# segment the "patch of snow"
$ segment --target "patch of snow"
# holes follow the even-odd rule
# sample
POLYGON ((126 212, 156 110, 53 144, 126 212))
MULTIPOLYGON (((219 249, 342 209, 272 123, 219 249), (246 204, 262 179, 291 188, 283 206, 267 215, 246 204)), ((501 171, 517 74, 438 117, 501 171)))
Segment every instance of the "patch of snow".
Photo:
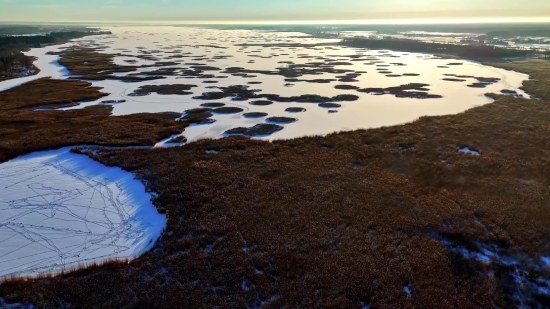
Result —
POLYGON ((458 150, 458 151, 462 153, 470 154, 476 156, 477 156, 481 154, 477 151, 473 150, 468 147, 464 147, 458 150))
POLYGON ((241 286, 244 291, 248 291, 250 289, 247 285, 247 283, 245 279, 243 277, 242 284, 241 286))
POLYGON ((2 215, 0 221, 0 277, 33 277, 45 274, 54 274, 75 269, 79 267, 114 260, 133 259, 152 247, 166 226, 166 216, 158 213, 151 201, 151 194, 147 193, 143 184, 131 174, 119 168, 106 167, 84 155, 71 153, 69 147, 56 150, 38 152, 16 158, 0 165, 0 211, 2 215))
POLYGON ((543 287, 539 286, 538 288, 538 292, 541 294, 544 294, 549 295, 550 293, 550 291, 548 287, 543 287))
POLYGON ((473 251, 463 246, 457 245, 448 240, 443 238, 444 239, 440 239, 440 242, 451 251, 460 253, 466 258, 475 260, 486 263, 491 263, 491 258, 497 255, 483 246, 484 245, 478 244, 478 246, 482 248, 479 250, 483 252, 473 251))
POLYGON ((371 306, 370 303, 367 304, 364 302, 359 303, 361 304, 361 309, 370 309, 371 306))
POLYGON ((410 150, 414 150, 415 148, 415 146, 399 146, 399 150, 400 152, 404 152, 410 150))
MULTIPOLYGON (((489 268, 486 275, 494 277, 495 273, 494 267, 496 266, 503 270, 502 265, 507 266, 505 272, 513 278, 514 291, 508 296, 518 300, 519 304, 519 308, 524 308, 524 304, 529 300, 533 299, 534 295, 541 294, 550 295, 550 278, 545 274, 544 268, 550 266, 550 257, 541 256, 541 260, 535 260, 523 254, 518 254, 511 255, 506 253, 505 249, 495 244, 474 243, 473 245, 477 248, 477 251, 470 250, 464 246, 455 243, 435 233, 434 238, 440 241, 446 248, 452 252, 459 253, 468 259, 475 260, 483 263, 489 268), (535 279, 530 276, 533 270, 542 275, 535 279)), ((502 272, 498 277, 503 278, 502 272)))
POLYGON ((164 139, 160 141, 156 144, 155 143, 154 148, 159 148, 174 147, 181 146, 187 143, 183 142, 173 142, 173 139, 178 137, 183 135, 181 134, 181 132, 180 134, 174 134, 169 137, 164 139))
POLYGON ((0 309, 32 309, 36 308, 32 304, 26 305, 19 303, 12 303, 10 304, 6 303, 4 299, 2 298, 0 298, 0 309))
POLYGON ((410 283, 409 283, 403 287, 404 292, 406 293, 409 298, 412 294, 410 283))
POLYGON ((211 253, 213 250, 214 246, 212 245, 207 245, 203 251, 205 253, 211 253))

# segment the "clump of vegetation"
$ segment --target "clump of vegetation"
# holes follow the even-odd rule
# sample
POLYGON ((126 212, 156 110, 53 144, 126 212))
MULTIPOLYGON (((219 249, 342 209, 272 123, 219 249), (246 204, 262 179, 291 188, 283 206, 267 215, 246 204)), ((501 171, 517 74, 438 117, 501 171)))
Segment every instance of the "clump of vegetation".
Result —
POLYGON ((212 111, 212 109, 210 108, 192 108, 194 109, 189 109, 185 111, 184 112, 185 115, 190 115, 201 114, 206 113, 212 111))
POLYGON ((268 114, 263 112, 248 112, 250 113, 245 113, 244 112, 243 117, 250 118, 260 118, 268 116, 268 114))
POLYGON ((244 111, 244 109, 236 107, 220 107, 212 110, 213 113, 224 114, 232 114, 239 113, 244 111))
POLYGON ((265 120, 272 123, 286 124, 295 122, 299 119, 287 117, 270 117, 265 120))
POLYGON ((252 105, 261 106, 265 106, 273 104, 273 102, 272 101, 262 100, 257 100, 253 101, 250 101, 249 104, 252 105))
POLYGON ((443 78, 442 80, 446 81, 457 82, 462 82, 466 81, 465 79, 451 78, 443 78))
POLYGON ((361 87, 350 85, 337 85, 336 84, 335 89, 344 90, 355 90, 360 88, 361 87))
POLYGON ((144 96, 148 95, 152 93, 156 93, 162 95, 189 95, 194 93, 188 90, 198 86, 194 85, 182 84, 168 84, 166 85, 147 85, 141 86, 132 93, 128 95, 133 96, 144 96))
POLYGON ((258 124, 252 127, 247 128, 245 127, 240 127, 232 129, 226 131, 225 134, 229 136, 238 135, 242 135, 250 137, 267 136, 277 132, 283 129, 285 127, 275 124, 266 123, 268 124, 258 124))
POLYGON ((286 108, 285 111, 291 113, 296 113, 305 112, 306 110, 305 108, 297 107, 288 107, 290 108, 286 108))
POLYGON ((335 103, 334 103, 322 103, 318 105, 319 107, 324 108, 339 108, 343 105, 335 103))
POLYGON ((442 95, 432 94, 428 93, 429 89, 425 87, 431 86, 429 84, 415 83, 410 83, 403 85, 398 86, 383 88, 368 88, 358 89, 357 92, 370 93, 374 93, 378 95, 384 95, 388 94, 393 95, 398 98, 405 98, 428 99, 433 99, 442 98, 442 95))
POLYGON ((205 108, 198 108, 194 109, 188 110, 185 111, 183 116, 179 118, 180 121, 184 121, 191 124, 210 124, 215 122, 215 119, 210 119, 214 115, 211 111, 211 109, 205 108))
POLYGON ((217 103, 213 102, 215 103, 205 103, 201 104, 201 106, 211 108, 222 107, 226 105, 223 103, 217 103))

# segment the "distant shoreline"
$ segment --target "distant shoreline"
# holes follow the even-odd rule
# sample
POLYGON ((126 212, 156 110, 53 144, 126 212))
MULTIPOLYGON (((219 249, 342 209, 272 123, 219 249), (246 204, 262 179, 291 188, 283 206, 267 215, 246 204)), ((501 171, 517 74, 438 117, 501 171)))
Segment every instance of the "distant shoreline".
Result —
POLYGON ((87 32, 77 31, 71 31, 69 32, 53 32, 46 35, 26 36, 12 36, 0 37, 0 81, 36 75, 41 71, 33 63, 36 59, 22 53, 31 49, 29 48, 37 48, 67 43, 71 40, 94 35, 112 34, 108 31, 91 31, 87 32))

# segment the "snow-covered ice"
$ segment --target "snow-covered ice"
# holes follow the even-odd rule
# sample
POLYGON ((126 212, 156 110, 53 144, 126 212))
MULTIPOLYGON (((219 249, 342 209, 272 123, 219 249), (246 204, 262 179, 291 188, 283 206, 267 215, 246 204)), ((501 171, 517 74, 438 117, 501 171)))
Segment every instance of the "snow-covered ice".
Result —
POLYGON ((470 149, 469 147, 463 147, 458 150, 459 152, 472 155, 477 156, 480 154, 478 151, 470 149))
POLYGON ((410 283, 410 282, 404 286, 403 289, 405 293, 406 293, 409 298, 412 294, 410 283))
POLYGON ((30 304, 26 305, 27 304, 17 303, 6 303, 4 299, 0 297, 0 309, 33 309, 35 308, 34 305, 30 304))
POLYGON ((132 259, 151 248, 166 226, 166 215, 159 214, 151 201, 151 194, 147 193, 143 184, 130 173, 117 168, 103 166, 84 155, 71 153, 68 147, 57 150, 38 152, 16 158, 0 165, 0 260, 0 277, 32 277, 43 274, 53 274, 83 266, 115 259, 132 259))
MULTIPOLYGON (((67 46, 98 47, 100 52, 115 54, 114 62, 120 65, 153 65, 139 68, 134 73, 145 74, 160 68, 175 69, 177 74, 167 75, 165 79, 130 83, 115 80, 91 81, 109 95, 94 102, 87 102, 71 109, 97 104, 105 100, 127 100, 114 106, 113 115, 120 115, 145 112, 183 111, 198 107, 206 101, 192 99, 205 92, 218 90, 209 87, 224 87, 232 85, 246 85, 250 82, 258 83, 249 86, 263 94, 270 93, 286 97, 313 94, 330 97, 343 94, 353 94, 359 96, 358 101, 342 102, 336 113, 332 113, 314 103, 277 103, 267 106, 254 106, 245 101, 236 101, 226 98, 213 101, 244 109, 242 113, 228 115, 217 114, 212 117, 217 122, 189 127, 183 132, 189 142, 204 138, 222 138, 226 130, 238 127, 250 127, 265 122, 265 118, 247 118, 242 114, 252 112, 265 112, 271 117, 290 116, 285 110, 289 107, 304 107, 307 112, 291 114, 299 121, 284 125, 284 129, 267 136, 258 137, 269 140, 292 138, 310 135, 323 135, 337 131, 370 128, 400 124, 413 121, 422 116, 455 114, 476 106, 480 106, 494 101, 485 93, 497 93, 504 89, 514 90, 519 94, 525 94, 520 88, 527 75, 487 66, 474 62, 462 60, 451 60, 461 64, 442 69, 450 60, 437 58, 427 54, 357 49, 338 45, 339 40, 304 37, 304 33, 245 30, 225 30, 185 27, 115 27, 103 29, 112 31, 112 35, 91 36, 75 40, 65 45, 34 49, 27 53, 38 58, 36 64, 41 70, 40 75, 0 83, 0 91, 40 76, 52 76, 56 78, 67 78, 67 73, 57 62, 57 56, 47 55, 47 51, 57 51, 67 46), (285 77, 280 75, 253 74, 253 79, 222 72, 229 67, 241 67, 248 70, 274 71, 282 67, 288 67, 290 62, 310 68, 317 68, 312 64, 329 58, 335 61, 345 61, 347 65, 335 65, 334 69, 361 72, 352 83, 337 82, 323 83, 293 82, 294 87, 286 87, 285 77), (351 85, 361 88, 398 86, 410 83, 427 83, 431 93, 442 95, 442 98, 424 100, 363 93, 352 90, 335 89, 335 85, 351 85), (138 97, 129 95, 142 85, 193 84, 192 95, 160 95, 155 93, 138 97), (181 77, 181 71, 192 69, 196 64, 211 66, 221 69, 212 73, 215 77, 207 79, 181 77), (239 46, 246 43, 259 44, 285 43, 290 44, 319 44, 334 43, 334 45, 311 48, 300 46, 239 46), (500 79, 484 88, 466 87, 476 79, 461 76, 471 76, 500 79), (401 77, 389 77, 381 73, 379 65, 401 77), (465 82, 445 81, 450 77, 465 78, 465 82), (174 63, 171 65, 158 65, 156 61, 174 63), (366 58, 360 62, 349 57, 366 58), (143 59, 143 55, 149 56, 156 60, 143 59), (410 72, 420 76, 406 76, 410 72), (376 63, 368 63, 377 58, 376 63), (203 81, 215 82, 210 84, 203 81)), ((337 79, 343 74, 326 72, 318 75, 306 74, 299 79, 337 79)), ((127 73, 116 73, 121 77, 127 73)))

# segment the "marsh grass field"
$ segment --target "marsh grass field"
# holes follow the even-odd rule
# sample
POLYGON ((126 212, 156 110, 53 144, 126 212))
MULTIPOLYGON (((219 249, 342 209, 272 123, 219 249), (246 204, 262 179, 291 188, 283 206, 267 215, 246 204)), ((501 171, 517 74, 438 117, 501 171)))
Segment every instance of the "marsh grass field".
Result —
MULTIPOLYGON (((166 229, 150 250, 133 260, 94 265, 69 272, 35 278, 6 278, 0 285, 0 296, 8 303, 32 304, 39 308, 377 308, 544 308, 550 306, 550 105, 550 62, 539 58, 474 64, 476 69, 509 70, 514 83, 528 73, 518 96, 501 94, 502 84, 488 76, 457 77, 462 71, 447 78, 476 80, 495 92, 479 99, 485 89, 456 88, 471 91, 458 108, 481 105, 453 115, 425 116, 404 124, 283 139, 265 140, 234 136, 189 142, 185 136, 213 119, 223 121, 217 113, 234 120, 231 127, 237 134, 268 131, 297 133, 288 127, 304 121, 305 115, 317 109, 330 116, 317 102, 280 102, 257 97, 245 88, 225 85, 213 92, 224 99, 196 99, 190 104, 177 105, 179 112, 112 114, 140 101, 103 105, 102 100, 113 99, 108 83, 131 83, 131 93, 159 96, 190 89, 131 74, 152 68, 144 64, 119 65, 116 54, 97 50, 67 48, 54 52, 71 74, 64 79, 40 79, 0 92, 0 163, 34 151, 73 146, 72 154, 87 156, 108 167, 119 167, 134 174, 154 196, 152 201, 159 213, 166 214, 166 229), (243 105, 265 110, 271 106, 292 110, 279 114, 244 110, 243 105), (262 119, 242 127, 241 111, 262 119), (152 147, 163 139, 180 147, 152 147), (263 121, 271 127, 253 127, 263 121)), ((423 94, 429 85, 368 87, 361 94, 352 82, 348 86, 327 90, 322 79, 307 85, 321 85, 328 94, 342 90, 358 92, 362 99, 382 97, 417 104, 423 100, 397 97, 408 87, 423 94)), ((277 97, 300 96, 301 81, 284 81, 299 70, 278 70, 279 89, 291 89, 277 97), (296 83, 292 88, 282 83, 296 83)), ((339 113, 343 114, 352 101, 326 102, 339 113)), ((172 79, 171 63, 164 63, 160 77, 172 79)), ((227 74, 238 74, 239 81, 253 72, 233 69, 227 74)), ((437 56, 443 64, 466 63, 437 56)), ((456 81, 441 81, 441 85, 457 88, 456 81)), ((166 108, 160 103, 152 109, 166 108)), ((197 75, 209 75, 206 69, 197 75)), ((318 120, 320 127, 329 123, 318 120)))
MULTIPOLYGON (((153 202, 159 210, 167 214, 167 229, 151 251, 129 263, 96 266, 55 277, 33 280, 10 280, 0 285, 0 294, 8 301, 30 302, 42 308, 55 308, 68 305, 81 308, 194 307, 324 307, 419 308, 431 307, 482 308, 493 307, 516 308, 521 302, 534 308, 548 304, 549 299, 540 289, 548 286, 550 274, 544 258, 549 255, 548 203, 550 199, 549 124, 548 92, 550 81, 547 75, 550 63, 543 60, 526 60, 493 64, 529 74, 532 79, 524 83, 525 90, 542 99, 530 100, 495 94, 495 102, 452 116, 426 117, 404 125, 269 142, 238 137, 200 141, 176 148, 87 151, 75 149, 108 166, 119 166, 138 175, 158 196, 153 202), (479 152, 478 156, 458 152, 464 146, 479 152)), ((43 146, 57 147, 56 134, 44 135, 43 146)), ((71 130, 75 136, 86 129, 77 127, 71 130)), ((61 110, 46 113, 69 115, 61 110)))

